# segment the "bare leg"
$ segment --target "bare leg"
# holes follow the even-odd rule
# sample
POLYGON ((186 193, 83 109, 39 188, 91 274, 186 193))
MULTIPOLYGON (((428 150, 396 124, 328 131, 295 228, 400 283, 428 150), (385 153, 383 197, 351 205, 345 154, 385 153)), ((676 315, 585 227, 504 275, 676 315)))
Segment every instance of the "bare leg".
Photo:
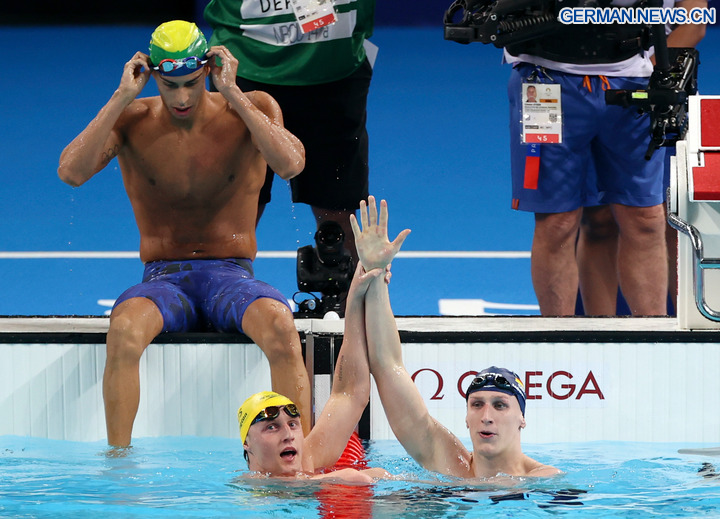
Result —
POLYGON ((631 207, 613 203, 612 209, 620 229, 618 248, 618 263, 620 286, 634 316, 645 315, 665 315, 668 287, 668 265, 665 232, 666 223, 662 204, 649 207, 631 207))
POLYGON ((152 340, 161 332, 163 325, 163 318, 157 306, 147 298, 132 298, 118 305, 111 314, 109 330, 107 336, 107 356, 103 380, 103 392, 108 440, 109 445, 123 447, 130 445, 133 425, 140 399, 139 362, 143 353, 152 340))
POLYGON ((575 249, 580 218, 582 208, 570 212, 535 214, 535 230, 532 248, 531 273, 534 287, 542 315, 549 316, 574 315, 578 286, 578 272, 575 249))
POLYGON ((579 273, 579 282, 585 315, 617 315, 617 289, 618 285, 617 262, 617 250, 618 228, 609 206, 584 207, 577 247, 577 258, 579 273))
MULTIPOLYGON (((288 397, 300 408, 301 416, 309 418, 312 414, 310 399, 310 383, 303 359, 300 339, 294 321, 292 313, 288 307, 278 301, 268 298, 260 298, 251 303, 244 314, 242 322, 243 332, 259 346, 266 356, 270 365, 272 389, 276 392, 288 397)), ((302 419, 303 428, 306 435, 310 432, 312 420, 302 419)))

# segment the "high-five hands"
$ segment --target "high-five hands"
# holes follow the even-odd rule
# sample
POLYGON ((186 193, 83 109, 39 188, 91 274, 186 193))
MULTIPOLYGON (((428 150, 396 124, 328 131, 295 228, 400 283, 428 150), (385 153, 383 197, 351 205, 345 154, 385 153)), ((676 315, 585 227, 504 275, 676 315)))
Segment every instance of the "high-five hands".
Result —
POLYGON ((387 204, 385 200, 380 201, 380 211, 379 218, 374 196, 369 196, 367 204, 361 200, 360 211, 361 229, 354 215, 349 216, 351 223, 359 259, 364 269, 368 272, 374 269, 386 269, 400 249, 406 237, 410 233, 410 229, 405 229, 390 243, 387 232, 388 216, 387 204))

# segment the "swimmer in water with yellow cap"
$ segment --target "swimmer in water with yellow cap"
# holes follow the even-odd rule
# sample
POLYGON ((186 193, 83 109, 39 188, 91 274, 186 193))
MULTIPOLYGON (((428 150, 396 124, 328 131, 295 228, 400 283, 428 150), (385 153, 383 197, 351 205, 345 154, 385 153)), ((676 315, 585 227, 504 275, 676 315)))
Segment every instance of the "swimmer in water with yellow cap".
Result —
POLYGON ((124 66, 120 84, 96 117, 61 153, 58 175, 71 186, 82 186, 116 157, 140 232, 140 258, 145 264, 144 280, 119 296, 110 316, 103 386, 108 441, 111 446, 129 446, 140 397, 139 362, 146 348, 160 332, 215 331, 246 334, 262 349, 269 361, 273 389, 292 398, 303 413, 310 412, 310 384, 302 356, 301 344, 286 297, 274 288, 254 278, 252 266, 257 250, 255 231, 259 195, 268 165, 285 180, 301 173, 306 159, 302 143, 284 127, 281 111, 274 99, 264 92, 242 92, 235 83, 238 62, 224 46, 208 47, 205 37, 194 23, 177 20, 159 25, 152 35, 148 54, 137 52, 124 66), (138 98, 151 76, 156 81, 160 96, 138 98), (218 92, 208 92, 205 80, 210 73, 218 92))
POLYGON ((241 438, 250 470, 267 476, 321 479, 331 479, 339 482, 366 483, 389 475, 384 469, 374 468, 359 470, 349 467, 326 473, 322 471, 333 467, 341 456, 368 402, 370 393, 370 377, 365 330, 365 299, 368 288, 372 282, 388 283, 389 279, 389 263, 399 250, 409 231, 404 231, 391 243, 387 236, 387 208, 373 222, 373 226, 360 238, 363 245, 360 261, 380 255, 386 260, 382 268, 375 268, 367 272, 359 264, 349 290, 345 316, 343 341, 336 364, 331 393, 311 432, 305 438, 301 425, 310 418, 298 410, 292 400, 278 393, 262 392, 249 397, 237 411, 241 438))

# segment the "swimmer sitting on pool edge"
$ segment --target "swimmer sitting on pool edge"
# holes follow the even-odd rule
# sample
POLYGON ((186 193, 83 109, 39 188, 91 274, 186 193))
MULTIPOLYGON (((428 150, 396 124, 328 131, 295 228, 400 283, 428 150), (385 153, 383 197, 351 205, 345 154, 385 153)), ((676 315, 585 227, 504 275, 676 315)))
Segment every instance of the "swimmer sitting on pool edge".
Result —
POLYGON ((147 54, 137 51, 124 67, 119 86, 88 126, 62 151, 57 175, 72 187, 84 185, 116 158, 140 234, 140 258, 145 265, 142 281, 123 292, 116 300, 110 316, 102 389, 109 446, 124 448, 130 446, 141 393, 140 362, 148 346, 160 333, 212 331, 245 334, 264 352, 270 367, 272 388, 292 397, 303 410, 310 409, 310 383, 302 356, 302 346, 287 299, 279 290, 255 278, 252 265, 257 254, 256 223, 259 196, 268 166, 285 180, 302 173, 305 163, 305 150, 299 139, 284 128, 279 104, 265 92, 242 92, 235 83, 238 61, 224 46, 210 46, 195 23, 176 19, 159 25, 152 34, 147 54), (152 77, 160 95, 138 97, 152 77), (218 92, 207 92, 206 79, 210 75, 218 92))

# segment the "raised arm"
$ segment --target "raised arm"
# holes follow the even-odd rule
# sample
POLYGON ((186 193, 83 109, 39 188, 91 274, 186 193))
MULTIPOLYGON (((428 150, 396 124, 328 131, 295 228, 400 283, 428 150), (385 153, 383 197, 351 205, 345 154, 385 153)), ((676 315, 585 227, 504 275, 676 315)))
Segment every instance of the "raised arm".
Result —
POLYGON ((365 330, 365 295, 371 281, 376 277, 380 277, 383 271, 377 270, 366 273, 362 266, 358 265, 349 290, 346 306, 343 340, 336 365, 330 396, 307 440, 312 459, 312 463, 315 469, 334 465, 341 455, 369 400, 370 388, 370 377, 365 330))
POLYGON ((298 175, 305 167, 305 151, 302 142, 284 127, 280 107, 271 96, 263 92, 254 92, 252 101, 239 88, 236 83, 236 76, 238 61, 225 46, 213 46, 207 54, 210 59, 212 78, 215 86, 244 121, 250 131, 254 143, 272 170, 286 180, 298 175), (221 66, 217 65, 215 57, 221 59, 221 66))
POLYGON ((114 128, 120 116, 143 89, 151 74, 147 55, 138 51, 129 62, 125 64, 120 84, 108 102, 88 125, 61 153, 58 174, 61 180, 75 187, 84 183, 103 168, 118 154, 122 141, 120 134, 114 128))
MULTIPOLYGON (((385 284, 384 276, 385 268, 398 251, 409 230, 404 231, 392 244, 387 241, 387 233, 378 232, 377 226, 370 231, 363 233, 359 231, 357 222, 352 215, 351 220, 358 250, 362 250, 361 258, 365 260, 363 264, 358 264, 349 290, 346 307, 343 341, 336 366, 331 394, 315 426, 307 438, 313 458, 313 467, 319 468, 333 465, 342 453, 369 400, 370 388, 370 373, 367 353, 368 348, 365 330, 366 312, 365 298, 369 286, 378 278, 380 283, 385 284)), ((361 206, 365 227, 369 229, 364 201, 361 206)), ((387 227, 387 212, 386 207, 383 214, 385 231, 387 227)), ((374 201, 371 196, 373 208, 375 210, 374 201)), ((373 217, 377 221, 376 210, 373 217)))
MULTIPOLYGON (((409 454, 425 468, 448 475, 468 475, 470 463, 470 454, 456 437, 430 415, 421 395, 404 366, 400 339, 391 306, 387 284, 381 279, 374 279, 368 289, 365 301, 366 309, 365 315, 370 369, 375 381, 389 423, 395 435, 409 454)), ((374 267, 380 267, 383 263, 388 264, 398 251, 401 244, 409 231, 403 231, 392 244, 387 238, 387 204, 382 200, 380 215, 378 219, 374 198, 370 197, 368 211, 361 205, 362 232, 353 220, 359 256, 364 265, 367 260, 374 267), (385 237, 382 246, 370 238, 375 235, 385 237), (370 246, 363 247, 364 242, 370 246)))

